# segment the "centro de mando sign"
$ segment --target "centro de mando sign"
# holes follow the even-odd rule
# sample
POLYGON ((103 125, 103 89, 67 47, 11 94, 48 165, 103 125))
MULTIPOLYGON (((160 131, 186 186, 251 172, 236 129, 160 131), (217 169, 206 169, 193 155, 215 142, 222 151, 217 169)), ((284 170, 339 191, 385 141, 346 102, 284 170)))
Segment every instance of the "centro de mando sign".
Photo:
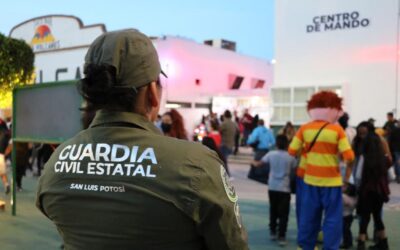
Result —
POLYGON ((370 21, 368 18, 364 18, 360 17, 360 13, 357 11, 352 11, 354 12, 336 13, 338 14, 322 15, 316 16, 312 18, 312 24, 306 26, 306 33, 319 32, 339 30, 350 29, 364 28, 370 25, 370 21))

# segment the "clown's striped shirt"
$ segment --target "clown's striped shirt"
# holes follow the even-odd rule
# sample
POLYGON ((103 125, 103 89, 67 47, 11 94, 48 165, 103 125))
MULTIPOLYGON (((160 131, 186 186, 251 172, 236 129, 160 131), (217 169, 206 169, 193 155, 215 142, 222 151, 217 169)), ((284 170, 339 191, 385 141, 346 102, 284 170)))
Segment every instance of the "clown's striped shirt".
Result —
POLYGON ((313 121, 300 127, 292 141, 289 147, 289 154, 294 156, 301 150, 301 158, 299 168, 297 171, 297 175, 301 177, 303 174, 305 183, 316 186, 334 187, 342 185, 342 179, 339 167, 339 160, 338 153, 341 153, 344 160, 347 161, 354 161, 354 152, 353 152, 343 129, 338 124, 329 124, 322 130, 310 152, 306 153, 308 148, 321 127, 327 122, 323 121, 313 121))

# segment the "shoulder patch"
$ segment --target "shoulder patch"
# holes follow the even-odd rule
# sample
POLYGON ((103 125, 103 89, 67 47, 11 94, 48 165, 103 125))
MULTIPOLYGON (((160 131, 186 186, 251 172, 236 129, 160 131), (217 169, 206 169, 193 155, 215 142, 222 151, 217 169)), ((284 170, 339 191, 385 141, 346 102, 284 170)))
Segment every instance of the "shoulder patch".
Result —
POLYGON ((221 177, 226 193, 230 201, 234 203, 237 202, 238 198, 234 188, 229 179, 229 177, 225 170, 225 168, 221 165, 220 164, 220 169, 221 177))
POLYGON ((242 220, 240 214, 239 204, 237 203, 235 203, 234 210, 235 215, 239 228, 242 228, 242 220))

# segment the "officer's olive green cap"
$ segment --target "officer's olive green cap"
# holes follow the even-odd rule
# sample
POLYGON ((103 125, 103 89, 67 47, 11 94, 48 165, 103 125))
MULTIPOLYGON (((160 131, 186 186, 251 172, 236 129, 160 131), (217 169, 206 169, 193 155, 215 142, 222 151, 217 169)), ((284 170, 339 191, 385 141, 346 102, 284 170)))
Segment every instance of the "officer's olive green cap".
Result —
POLYGON ((157 80, 161 72, 162 73, 159 60, 158 55, 152 42, 147 36, 135 29, 127 29, 111 32, 107 32, 98 37, 91 45, 85 57, 85 68, 90 64, 95 64, 99 65, 104 64, 113 66, 116 70, 116 84, 122 87, 133 87, 137 88, 157 80))

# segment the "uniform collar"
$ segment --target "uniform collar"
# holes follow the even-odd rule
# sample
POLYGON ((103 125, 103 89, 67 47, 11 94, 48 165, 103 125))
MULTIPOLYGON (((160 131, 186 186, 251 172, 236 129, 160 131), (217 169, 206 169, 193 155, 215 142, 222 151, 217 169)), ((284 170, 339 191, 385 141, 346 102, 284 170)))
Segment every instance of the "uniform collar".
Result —
POLYGON ((99 110, 98 112, 97 110, 95 117, 90 125, 90 127, 98 126, 109 123, 118 122, 129 123, 139 127, 147 131, 152 132, 158 134, 162 134, 160 130, 151 122, 141 115, 129 112, 109 111, 103 110, 99 110))

